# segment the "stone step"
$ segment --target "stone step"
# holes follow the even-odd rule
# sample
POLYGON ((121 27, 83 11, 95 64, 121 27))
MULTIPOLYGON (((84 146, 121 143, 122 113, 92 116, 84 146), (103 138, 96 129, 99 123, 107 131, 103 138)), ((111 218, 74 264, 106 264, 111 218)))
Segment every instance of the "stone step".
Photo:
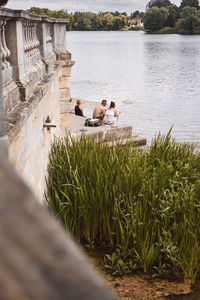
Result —
POLYGON ((128 143, 132 143, 130 144, 134 147, 138 147, 145 146, 147 144, 147 140, 144 138, 137 135, 136 136, 132 136, 131 138, 118 139, 120 140, 112 141, 108 142, 108 143, 110 147, 114 145, 115 145, 119 144, 117 145, 123 146, 128 143))
POLYGON ((127 125, 107 126, 91 127, 87 127, 83 124, 85 124, 85 118, 73 115, 70 115, 70 132, 73 137, 80 137, 83 133, 88 138, 92 138, 96 140, 98 143, 99 139, 103 139, 106 142, 110 143, 111 145, 120 141, 122 145, 128 142, 130 142, 135 146, 141 146, 146 145, 147 141, 146 139, 138 136, 132 136, 132 126, 127 125))

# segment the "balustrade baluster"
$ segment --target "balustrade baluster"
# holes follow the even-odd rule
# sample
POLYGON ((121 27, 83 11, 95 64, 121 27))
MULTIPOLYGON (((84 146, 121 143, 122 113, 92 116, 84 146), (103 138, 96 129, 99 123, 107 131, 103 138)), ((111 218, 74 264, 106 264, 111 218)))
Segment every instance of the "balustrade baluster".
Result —
POLYGON ((10 64, 7 60, 7 59, 10 55, 10 51, 7 47, 5 39, 5 27, 7 22, 5 19, 3 22, 2 40, 3 47, 5 51, 5 63, 7 68, 10 67, 10 64))
POLYGON ((31 24, 32 23, 28 22, 28 42, 29 56, 30 57, 32 56, 32 52, 31 49, 32 51, 31 37, 31 24))
POLYGON ((6 54, 6 53, 3 47, 3 25, 4 21, 2 19, 0 22, 0 40, 1 54, 2 66, 2 70, 5 70, 6 68, 5 60, 6 54))
POLYGON ((4 70, 10 67, 10 63, 7 60, 7 59, 10 55, 10 52, 8 48, 7 47, 5 39, 5 28, 7 21, 5 20, 1 20, 0 23, 0 41, 1 53, 2 65, 2 69, 4 70))
POLYGON ((28 37, 27 26, 27 22, 23 22, 23 26, 24 40, 24 49, 26 57, 28 56, 28 52, 27 54, 28 48, 28 37))

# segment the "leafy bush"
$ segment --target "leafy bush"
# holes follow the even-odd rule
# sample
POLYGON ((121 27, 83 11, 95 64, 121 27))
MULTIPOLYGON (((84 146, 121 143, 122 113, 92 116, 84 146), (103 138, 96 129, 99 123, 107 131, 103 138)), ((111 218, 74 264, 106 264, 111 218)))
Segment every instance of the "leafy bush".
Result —
POLYGON ((179 144, 171 138, 170 133, 164 137, 158 135, 148 149, 134 149, 130 143, 123 147, 119 145, 110 147, 102 142, 97 143, 92 140, 88 140, 83 137, 78 141, 68 138, 64 141, 57 141, 52 148, 48 170, 49 175, 46 198, 48 204, 57 216, 74 235, 77 239, 85 244, 95 243, 100 245, 104 244, 109 251, 105 264, 112 266, 113 272, 126 273, 136 268, 157 275, 167 276, 171 275, 184 276, 194 281, 200 271, 200 154, 194 151, 194 147, 185 143, 179 144), (120 255, 116 253, 116 249, 120 249, 120 255))
POLYGON ((169 16, 169 11, 167 8, 163 7, 159 8, 158 7, 154 7, 149 9, 148 9, 144 17, 143 16, 144 29, 148 32, 153 32, 157 30, 160 30, 164 25, 166 21, 169 16))

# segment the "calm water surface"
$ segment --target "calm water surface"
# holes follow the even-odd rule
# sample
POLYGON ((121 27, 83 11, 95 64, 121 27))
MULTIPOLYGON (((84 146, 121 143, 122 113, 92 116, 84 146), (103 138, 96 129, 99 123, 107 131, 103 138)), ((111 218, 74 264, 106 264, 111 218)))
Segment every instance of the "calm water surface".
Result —
POLYGON ((162 35, 148 35, 142 32, 129 32, 67 32, 67 47, 72 54, 72 58, 76 63, 72 70, 71 87, 71 92, 72 96, 91 101, 100 101, 104 98, 110 101, 116 101, 117 107, 122 113, 120 117, 120 123, 125 123, 133 126, 133 133, 138 134, 147 138, 149 144, 154 136, 160 131, 163 134, 167 133, 173 124, 173 135, 179 141, 200 142, 200 36, 162 35))

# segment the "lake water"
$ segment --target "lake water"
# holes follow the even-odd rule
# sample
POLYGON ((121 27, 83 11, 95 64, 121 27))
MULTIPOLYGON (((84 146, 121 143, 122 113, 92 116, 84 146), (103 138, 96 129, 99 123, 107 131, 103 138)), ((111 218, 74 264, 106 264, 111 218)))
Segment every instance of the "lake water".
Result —
MULTIPOLYGON (((71 87, 71 96, 91 101, 100 101, 105 98, 109 102, 112 100, 117 103, 117 109, 121 111, 120 119, 120 123, 132 125, 134 134, 138 134, 147 138, 149 144, 152 139, 159 131, 165 135, 173 124, 172 135, 179 141, 200 142, 200 36, 162 35, 150 35, 143 32, 137 32, 129 31, 127 32, 67 32, 67 48, 72 54, 72 58, 76 63, 72 70, 71 87)), ((87 110, 87 115, 92 113, 87 110)))

